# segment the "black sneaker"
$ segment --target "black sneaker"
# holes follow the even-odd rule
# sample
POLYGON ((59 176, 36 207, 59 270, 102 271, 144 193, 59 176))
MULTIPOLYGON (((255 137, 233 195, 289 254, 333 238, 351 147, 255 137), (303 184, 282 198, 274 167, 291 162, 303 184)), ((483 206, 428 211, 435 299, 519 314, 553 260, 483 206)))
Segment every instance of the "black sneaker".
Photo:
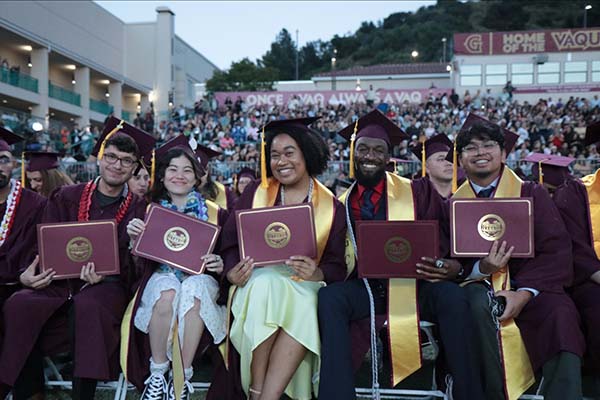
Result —
POLYGON ((164 374, 151 374, 149 378, 144 382, 146 386, 140 398, 142 400, 165 400, 167 393, 167 383, 164 374))
MULTIPOLYGON (((194 391, 192 384, 188 381, 186 380, 184 383, 181 394, 180 399, 181 400, 189 400, 191 395, 194 391)), ((167 396, 167 400, 176 400, 175 397, 173 379, 171 378, 168 384, 167 396)))

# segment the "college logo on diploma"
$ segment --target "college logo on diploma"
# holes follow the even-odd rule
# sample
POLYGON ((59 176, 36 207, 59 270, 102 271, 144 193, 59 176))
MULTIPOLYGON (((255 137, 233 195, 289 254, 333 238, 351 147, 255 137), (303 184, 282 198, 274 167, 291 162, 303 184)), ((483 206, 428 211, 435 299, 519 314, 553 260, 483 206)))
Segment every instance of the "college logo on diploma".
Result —
POLYGON ((171 228, 166 231, 163 237, 163 242, 166 248, 172 251, 177 252, 184 250, 188 246, 190 242, 190 236, 188 231, 181 227, 177 226, 171 228))
POLYGON ((485 214, 479 221, 477 225, 477 229, 480 236, 485 240, 489 241, 493 241, 501 239, 504 235, 506 231, 506 225, 503 219, 499 216, 495 214, 485 214))
POLYGON ((269 247, 277 249, 285 247, 290 241, 291 237, 291 233, 289 227, 283 223, 279 222, 273 222, 267 226, 264 232, 264 237, 265 241, 269 247))
POLYGON ((84 262, 88 261, 91 257, 93 253, 93 247, 91 241, 85 237, 77 236, 68 241, 65 251, 67 256, 71 261, 76 262, 84 262))
POLYGON ((410 242, 404 238, 399 236, 395 236, 386 241, 384 245, 384 252, 385 256, 390 262, 397 263, 403 263, 411 257, 412 253, 412 248, 410 242))

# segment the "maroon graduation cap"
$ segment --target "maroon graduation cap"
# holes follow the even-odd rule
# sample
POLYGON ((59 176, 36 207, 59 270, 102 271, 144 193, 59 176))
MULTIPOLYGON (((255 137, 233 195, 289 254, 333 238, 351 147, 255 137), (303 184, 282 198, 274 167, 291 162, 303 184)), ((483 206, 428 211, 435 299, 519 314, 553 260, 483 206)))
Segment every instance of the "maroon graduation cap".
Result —
POLYGON ((25 156, 28 162, 27 163, 26 171, 30 172, 53 169, 60 167, 59 154, 55 152, 26 152, 25 156))
POLYGON ((523 160, 534 164, 532 167, 532 174, 541 185, 545 182, 555 186, 559 186, 570 176, 569 165, 575 160, 574 158, 555 155, 549 155, 541 153, 532 153, 523 160))

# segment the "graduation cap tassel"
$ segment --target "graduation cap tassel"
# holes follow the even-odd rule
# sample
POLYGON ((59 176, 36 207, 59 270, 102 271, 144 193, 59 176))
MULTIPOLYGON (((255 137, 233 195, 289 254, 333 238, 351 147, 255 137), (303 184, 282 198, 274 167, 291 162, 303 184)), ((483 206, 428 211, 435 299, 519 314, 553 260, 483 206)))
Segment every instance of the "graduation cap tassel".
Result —
POLYGON ((457 151, 457 147, 456 140, 453 145, 453 166, 452 187, 452 193, 456 192, 458 188, 458 170, 457 151))
POLYGON ((426 139, 424 138, 422 141, 421 164, 422 162, 422 172, 421 176, 424 177, 426 176, 426 148, 425 143, 426 139))
POLYGON ((124 122, 123 120, 120 120, 119 124, 105 136, 104 140, 103 140, 99 150, 97 159, 100 160, 103 158, 106 143, 109 138, 120 130, 122 129, 124 122))
POLYGON ((156 150, 154 149, 152 150, 151 163, 150 183, 150 187, 152 188, 154 184, 155 180, 156 170, 156 150))
POLYGON ((545 161, 543 160, 542 160, 538 162, 539 180, 539 184, 543 185, 544 182, 543 177, 542 165, 542 161, 545 161))
POLYGON ((354 158, 354 151, 356 136, 358 128, 358 118, 355 123, 354 130, 352 135, 350 139, 350 151, 349 172, 349 178, 352 178, 351 179, 355 177, 354 158))
POLYGON ((26 175, 25 156, 25 152, 22 152, 21 157, 21 183, 22 187, 25 187, 26 179, 26 175))
POLYGON ((262 134, 260 163, 261 169, 261 187, 265 189, 268 188, 267 174, 266 155, 265 129, 263 125, 262 134))

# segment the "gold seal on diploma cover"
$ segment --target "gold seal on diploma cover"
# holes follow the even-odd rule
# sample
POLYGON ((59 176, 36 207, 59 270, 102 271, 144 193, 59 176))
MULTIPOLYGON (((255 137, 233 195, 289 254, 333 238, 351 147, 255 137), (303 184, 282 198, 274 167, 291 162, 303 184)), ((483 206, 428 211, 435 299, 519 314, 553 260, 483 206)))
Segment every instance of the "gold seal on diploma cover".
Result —
POLYGON ((384 245, 384 252, 386 257, 390 262, 397 263, 401 263, 409 259, 412 253, 412 248, 410 242, 402 237, 398 236, 394 236, 386 241, 384 245))
POLYGON ((184 228, 180 227, 172 227, 166 231, 163 237, 163 242, 166 247, 170 250, 176 252, 182 251, 189 245, 190 239, 189 234, 184 228))
POLYGON ((480 236, 484 239, 488 241, 493 241, 498 240, 503 237, 506 230, 506 225, 503 219, 499 216, 495 214, 487 214, 482 217, 479 221, 477 225, 477 229, 480 236))
POLYGON ((88 239, 84 237, 79 236, 73 238, 67 243, 66 248, 66 254, 69 259, 74 262, 85 262, 91 258, 93 251, 92 243, 88 239))
POLYGON ((282 248, 286 246, 289 242, 291 238, 291 233, 289 228, 284 223, 278 222, 273 222, 267 226, 264 232, 264 237, 266 244, 272 248, 282 248))

